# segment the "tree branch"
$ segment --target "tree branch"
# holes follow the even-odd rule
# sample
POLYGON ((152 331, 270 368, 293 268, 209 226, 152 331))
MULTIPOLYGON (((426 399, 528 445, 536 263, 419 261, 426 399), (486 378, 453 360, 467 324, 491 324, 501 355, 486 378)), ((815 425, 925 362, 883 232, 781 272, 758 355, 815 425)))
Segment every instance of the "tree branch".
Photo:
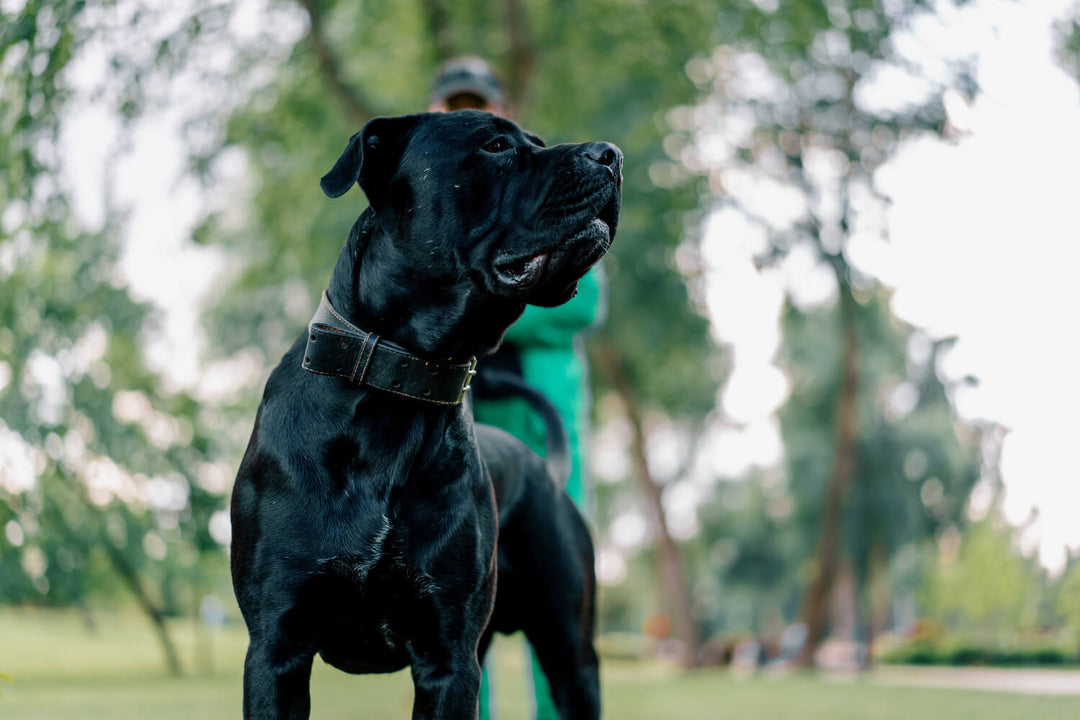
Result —
POLYGON ((359 90, 345 81, 340 64, 326 40, 323 28, 323 15, 319 0, 296 0, 307 12, 309 19, 309 35, 321 74, 351 120, 357 126, 362 125, 372 117, 381 114, 374 109, 369 99, 359 90))
POLYGON ((842 339, 842 355, 840 373, 840 386, 836 401, 834 424, 834 457, 827 483, 813 576, 804 596, 802 614, 807 630, 807 638, 796 660, 798 667, 813 667, 815 663, 815 652, 825 638, 828 604, 835 582, 840 558, 843 509, 856 473, 856 450, 859 425, 858 416, 858 388, 859 384, 858 345, 855 324, 856 302, 852 294, 851 286, 840 262, 832 262, 840 293, 839 303, 842 339))
POLYGON ((651 514, 656 535, 655 546, 661 592, 673 617, 676 631, 683 643, 681 663, 688 668, 697 667, 700 639, 690 589, 690 585, 681 551, 671 534, 663 504, 663 490, 649 469, 643 414, 633 386, 625 370, 625 361, 613 344, 601 337, 590 345, 595 362, 619 398, 632 431, 631 452, 637 476, 651 514))
MULTIPOLYGON (((72 492, 75 499, 90 517, 96 527, 96 541, 105 551, 114 570, 134 596, 139 606, 150 620, 163 651, 167 669, 171 676, 177 677, 182 674, 182 667, 176 647, 169 633, 164 611, 153 599, 136 567, 115 544, 106 532, 103 512, 94 505, 86 495, 85 488, 81 483, 72 482, 72 492)), ((54 501, 55 511, 52 517, 53 525, 58 528, 68 543, 87 551, 86 535, 76 532, 74 525, 54 501)), ((80 598, 79 604, 84 616, 90 618, 80 598)))
POLYGON ((113 567, 135 597, 140 607, 151 621, 164 653, 169 675, 180 676, 182 671, 178 653, 168 631, 164 611, 154 602, 137 570, 120 549, 116 547, 102 527, 99 531, 100 542, 110 560, 113 567))
POLYGON ((521 0, 507 0, 507 28, 511 43, 507 76, 507 89, 510 106, 521 110, 526 102, 529 85, 536 62, 535 53, 530 39, 527 12, 521 0))
POLYGON ((446 8, 439 0, 422 0, 421 5, 426 17, 429 33, 434 48, 437 64, 440 64, 459 54, 453 39, 453 35, 450 30, 446 8))

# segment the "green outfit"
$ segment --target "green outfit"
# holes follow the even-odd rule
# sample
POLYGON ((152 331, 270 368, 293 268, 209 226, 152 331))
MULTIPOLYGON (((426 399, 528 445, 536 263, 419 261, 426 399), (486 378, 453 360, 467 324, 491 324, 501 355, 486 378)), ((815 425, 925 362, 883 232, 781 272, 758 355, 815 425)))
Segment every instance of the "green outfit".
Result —
MULTIPOLYGON (((545 394, 559 412, 567 431, 571 461, 566 490, 572 500, 588 516, 590 501, 585 482, 584 447, 587 443, 590 403, 587 366, 582 345, 583 331, 601 324, 607 311, 603 298, 603 272, 598 265, 581 279, 576 296, 565 304, 552 308, 528 306, 522 316, 506 333, 503 343, 518 349, 524 380, 545 394)), ((500 427, 519 438, 542 456, 545 451, 545 427, 542 419, 523 398, 511 398, 494 400, 473 398, 476 421, 500 427)), ((558 720, 546 681, 534 655, 532 665, 537 720, 558 720)), ((480 720, 490 720, 490 680, 485 672, 481 690, 480 720)))

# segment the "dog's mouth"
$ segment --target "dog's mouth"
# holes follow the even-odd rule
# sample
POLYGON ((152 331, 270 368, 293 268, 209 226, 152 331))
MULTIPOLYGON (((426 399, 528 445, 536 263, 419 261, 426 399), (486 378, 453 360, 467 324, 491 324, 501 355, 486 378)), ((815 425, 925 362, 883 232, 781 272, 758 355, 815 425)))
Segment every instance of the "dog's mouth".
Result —
POLYGON ((541 253, 535 255, 496 262, 495 267, 496 274, 501 282, 510 287, 520 290, 532 289, 542 279, 550 257, 550 253, 541 253))
POLYGON ((583 242, 596 249, 596 258, 592 257, 595 252, 587 252, 586 256, 590 258, 589 265, 605 253, 610 246, 611 238, 610 225, 600 218, 593 218, 584 227, 567 237, 550 250, 542 253, 495 261, 495 274, 502 283, 515 290, 524 291, 534 288, 545 278, 549 270, 556 273, 558 268, 553 266, 564 264, 561 258, 583 242))
MULTIPOLYGON (((494 264, 494 275, 501 284, 515 293, 529 292, 530 296, 540 292, 544 295, 564 295, 561 289, 565 287, 570 295, 582 274, 610 250, 618 220, 619 208, 618 182, 616 189, 602 206, 593 210, 596 214, 590 217, 554 245, 539 253, 534 252, 526 255, 508 254, 496 258, 494 264)), ((529 302, 535 302, 531 296, 529 302)))

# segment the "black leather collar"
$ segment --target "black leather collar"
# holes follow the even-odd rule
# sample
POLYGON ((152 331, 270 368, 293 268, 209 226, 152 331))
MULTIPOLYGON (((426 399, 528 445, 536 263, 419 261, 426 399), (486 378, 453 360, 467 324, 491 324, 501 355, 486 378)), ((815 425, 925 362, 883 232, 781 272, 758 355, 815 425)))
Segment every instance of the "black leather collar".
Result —
POLYGON ((403 348, 372 333, 366 332, 352 324, 333 309, 324 291, 319 307, 309 325, 308 339, 302 366, 305 371, 344 378, 357 385, 364 385, 398 395, 441 405, 457 405, 462 401, 475 373, 476 357, 463 364, 428 361, 413 355, 403 348))

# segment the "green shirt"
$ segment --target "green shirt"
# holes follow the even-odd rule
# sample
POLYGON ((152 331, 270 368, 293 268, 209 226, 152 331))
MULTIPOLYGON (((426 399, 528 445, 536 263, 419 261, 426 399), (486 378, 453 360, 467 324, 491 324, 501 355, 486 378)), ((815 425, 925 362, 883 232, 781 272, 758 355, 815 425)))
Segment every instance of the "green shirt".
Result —
MULTIPOLYGON (((551 308, 528 306, 521 317, 506 333, 503 343, 514 345, 519 351, 524 379, 547 396, 559 412, 567 431, 571 462, 567 491, 573 501, 585 512, 589 504, 585 479, 585 449, 588 443, 590 401, 587 364, 582 343, 585 331, 602 323, 607 313, 603 292, 604 282, 602 268, 598 264, 580 280, 576 296, 562 305, 551 308)), ((545 450, 545 428, 542 418, 533 411, 526 400, 518 398, 476 401, 474 407, 476 420, 504 429, 522 440, 542 456, 545 450)))

